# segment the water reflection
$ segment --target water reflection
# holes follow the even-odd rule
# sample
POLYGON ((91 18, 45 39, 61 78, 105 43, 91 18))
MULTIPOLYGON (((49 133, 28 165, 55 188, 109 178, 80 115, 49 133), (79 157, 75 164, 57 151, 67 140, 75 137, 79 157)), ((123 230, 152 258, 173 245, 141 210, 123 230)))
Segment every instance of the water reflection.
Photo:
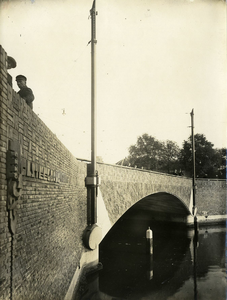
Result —
POLYGON ((82 300, 107 300, 127 299, 136 300, 143 299, 172 300, 211 299, 222 300, 226 299, 225 254, 225 240, 226 228, 201 228, 199 232, 198 239, 194 234, 194 230, 190 230, 174 225, 161 223, 147 224, 147 221, 136 223, 132 220, 122 220, 110 232, 100 245, 100 260, 103 265, 103 269, 98 273, 87 277, 87 289, 80 298, 82 300), (149 225, 153 231, 153 255, 146 254, 146 230, 149 225))

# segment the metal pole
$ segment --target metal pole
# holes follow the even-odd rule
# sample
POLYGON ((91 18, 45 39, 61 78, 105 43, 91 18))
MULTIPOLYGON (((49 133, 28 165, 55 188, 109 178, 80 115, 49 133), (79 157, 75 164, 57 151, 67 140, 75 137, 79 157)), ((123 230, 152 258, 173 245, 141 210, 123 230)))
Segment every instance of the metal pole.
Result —
POLYGON ((193 172, 192 180, 193 190, 193 206, 192 211, 194 218, 194 230, 193 247, 194 265, 193 264, 194 270, 194 300, 197 300, 198 291, 197 290, 197 253, 198 233, 198 229, 199 227, 197 222, 196 209, 196 203, 195 199, 196 189, 196 178, 195 159, 195 149, 194 130, 194 109, 192 109, 191 114, 191 130, 192 148, 192 152, 193 172))
POLYGON ((193 211, 192 209, 193 215, 195 215, 196 204, 195 203, 195 193, 196 185, 195 181, 196 177, 195 164, 195 149, 194 132, 194 109, 192 109, 191 116, 191 131, 192 147, 192 154, 193 170, 192 182, 193 190, 193 211))
POLYGON ((87 172, 87 176, 85 179, 85 184, 87 188, 87 226, 84 232, 83 236, 83 240, 84 244, 88 249, 93 250, 97 248, 102 238, 102 232, 101 228, 97 224, 97 193, 99 184, 99 180, 98 173, 96 169, 96 106, 96 79, 95 75, 96 71, 95 48, 97 43, 96 36, 96 14, 97 16, 96 8, 96 4, 95 0, 93 2, 92 9, 90 10, 91 22, 91 164, 88 165, 87 172))
POLYGON ((194 300, 197 300, 198 293, 197 284, 197 249, 198 237, 198 233, 196 229, 195 232, 193 239, 193 269, 194 285, 194 300))
POLYGON ((96 9, 95 4, 96 1, 94 0, 92 8, 90 12, 91 16, 91 175, 96 176, 96 76, 95 78, 96 72, 96 51, 95 47, 97 42, 96 39, 96 9))
POLYGON ((93 3, 92 9, 90 10, 91 20, 91 167, 89 176, 93 177, 94 181, 94 183, 91 187, 91 224, 93 224, 97 223, 97 203, 96 190, 97 186, 96 179, 96 51, 95 51, 97 41, 96 40, 96 1, 94 0, 93 3))

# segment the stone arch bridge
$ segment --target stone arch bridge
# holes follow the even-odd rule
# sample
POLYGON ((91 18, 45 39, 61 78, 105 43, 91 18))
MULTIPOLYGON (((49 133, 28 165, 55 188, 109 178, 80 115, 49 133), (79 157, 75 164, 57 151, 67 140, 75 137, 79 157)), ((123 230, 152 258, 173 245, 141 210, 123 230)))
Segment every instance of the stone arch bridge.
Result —
MULTIPOLYGON (((190 224, 193 218, 191 218, 192 208, 192 180, 184 177, 165 174, 143 170, 113 165, 98 164, 98 169, 101 179, 100 192, 107 212, 106 217, 110 218, 109 219, 112 226, 122 215, 133 207, 139 210, 156 213, 156 220, 170 220, 178 222, 182 222, 190 224)), ((101 217, 101 211, 98 215, 98 222, 101 217)))
MULTIPOLYGON (((18 94, 12 87, 12 80, 7 68, 7 61, 8 57, 6 51, 0 45, 0 175, 0 250, 1 254, 0 271, 0 300, 11 299, 47 299, 51 300, 62 299, 68 300, 73 298, 73 292, 77 286, 80 276, 87 266, 98 264, 98 247, 93 251, 86 249, 83 243, 82 237, 87 226, 87 190, 85 186, 85 179, 87 175, 87 162, 76 159, 18 94)), ((100 191, 98 199, 98 221, 104 229, 104 235, 125 212, 135 205, 139 205, 139 209, 155 211, 159 217, 172 217, 174 221, 187 222, 191 211, 191 180, 183 177, 179 177, 136 169, 98 163, 97 167, 101 180, 100 191)), ((226 220, 226 181, 212 180, 197 180, 196 204, 198 211, 198 215, 203 221, 226 220)))

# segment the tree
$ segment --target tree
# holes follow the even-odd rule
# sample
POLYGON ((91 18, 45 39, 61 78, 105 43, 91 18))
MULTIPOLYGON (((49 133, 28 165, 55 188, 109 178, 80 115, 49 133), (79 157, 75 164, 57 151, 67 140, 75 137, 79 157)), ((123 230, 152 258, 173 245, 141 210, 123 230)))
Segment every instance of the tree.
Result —
MULTIPOLYGON (((194 136, 195 144, 195 160, 196 176, 202 178, 206 177, 213 178, 218 174, 218 170, 219 166, 217 162, 217 151, 213 147, 214 145, 206 139, 206 137, 202 134, 197 134, 194 136)), ((182 167, 187 171, 188 175, 192 176, 193 165, 192 164, 192 152, 191 135, 186 142, 185 140, 181 152, 180 159, 182 167)))
POLYGON ((219 149, 215 149, 216 154, 216 166, 217 170, 218 178, 222 179, 226 179, 226 164, 227 154, 227 150, 226 148, 223 148, 219 149))
POLYGON ((129 147, 129 162, 132 166, 142 168, 142 167, 149 170, 158 170, 160 152, 162 148, 162 144, 157 140, 153 137, 148 135, 149 134, 143 134, 142 136, 138 137, 137 142, 136 144, 129 147))
MULTIPOLYGON (((129 147, 129 155, 116 164, 141 168, 160 172, 177 174, 178 172, 182 170, 184 175, 191 177, 193 169, 192 160, 192 150, 191 135, 187 140, 183 142, 183 146, 181 150, 175 142, 168 140, 164 142, 163 141, 159 141, 154 137, 147 134, 138 137, 136 144, 129 147), (177 170, 177 173, 174 171, 177 170)), ((194 136, 195 144, 195 158, 196 176, 202 178, 206 177, 213 178, 226 178, 226 148, 218 149, 214 149, 212 143, 207 140, 203 134, 197 134, 194 136)))
POLYGON ((142 134, 144 135, 138 137, 136 144, 129 147, 129 156, 123 160, 118 163, 121 164, 130 166, 135 167, 162 172, 170 172, 170 170, 174 170, 176 167, 176 162, 179 166, 178 159, 180 150, 176 143, 171 141, 162 142, 147 134, 142 134))
POLYGON ((179 170, 180 165, 179 160, 180 150, 179 146, 175 142, 168 140, 164 143, 164 144, 163 163, 163 171, 166 172, 170 173, 172 171, 176 169, 179 170))

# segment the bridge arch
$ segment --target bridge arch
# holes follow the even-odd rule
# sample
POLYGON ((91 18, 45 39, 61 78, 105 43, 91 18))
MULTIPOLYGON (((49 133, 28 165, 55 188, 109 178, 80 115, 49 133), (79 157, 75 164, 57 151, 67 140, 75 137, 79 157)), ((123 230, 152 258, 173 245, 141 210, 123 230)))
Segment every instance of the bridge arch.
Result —
POLYGON ((189 209, 181 199, 173 194, 165 192, 155 192, 140 199, 129 208, 118 220, 113 226, 101 242, 99 246, 99 258, 105 270, 111 269, 113 274, 117 274, 110 286, 106 279, 106 273, 100 275, 100 289, 110 298, 123 296, 116 292, 116 286, 120 285, 118 273, 124 274, 123 278, 124 284, 121 286, 127 286, 127 282, 133 279, 134 273, 138 276, 136 280, 145 274, 141 272, 142 271, 142 261, 147 268, 147 278, 160 281, 160 285, 171 278, 176 274, 180 267, 188 268, 187 262, 191 262, 191 254, 188 250, 191 240, 189 233, 195 229, 189 231, 184 221, 190 213, 189 209), (171 268, 164 268, 164 273, 160 274, 160 268, 157 261, 166 261, 173 249, 181 253, 173 263, 172 258, 169 262, 171 268), (146 231, 149 225, 153 233, 152 246, 152 255, 145 255, 147 248, 146 231), (119 282, 114 286, 113 282, 119 282), (167 224, 165 221, 172 222, 167 224))
MULTIPOLYGON (((139 205, 149 199, 149 203, 153 205, 154 197, 158 196, 159 197, 169 194, 171 198, 176 205, 176 211, 171 213, 174 214, 181 208, 181 220, 186 219, 186 215, 190 215, 189 211, 184 207, 186 206, 190 211, 191 203, 191 180, 181 176, 176 176, 144 170, 140 170, 127 167, 99 164, 98 165, 98 171, 101 178, 101 183, 99 192, 102 196, 105 207, 112 227, 119 219, 133 207, 133 209, 137 208, 137 202, 141 201, 139 205)), ((158 201, 161 202, 165 205, 163 201, 158 201)), ((173 202, 171 200, 168 204, 173 202)))
POLYGON ((102 228, 103 232, 103 239, 111 230, 115 225, 120 223, 123 219, 136 219, 146 223, 148 226, 152 223, 159 222, 185 225, 187 226, 191 224, 188 221, 191 215, 189 208, 182 199, 171 193, 165 192, 156 192, 145 196, 134 202, 127 208, 123 212, 113 223, 113 218, 111 221, 110 210, 109 213, 103 204, 103 210, 99 212, 99 223, 102 228))
POLYGON ((187 205, 180 198, 175 195, 171 193, 165 192, 156 192, 144 197, 138 201, 126 212, 125 212, 124 216, 129 213, 133 215, 135 214, 144 215, 144 217, 150 218, 152 220, 161 221, 174 222, 187 223, 187 219, 191 214, 189 209, 187 205))

